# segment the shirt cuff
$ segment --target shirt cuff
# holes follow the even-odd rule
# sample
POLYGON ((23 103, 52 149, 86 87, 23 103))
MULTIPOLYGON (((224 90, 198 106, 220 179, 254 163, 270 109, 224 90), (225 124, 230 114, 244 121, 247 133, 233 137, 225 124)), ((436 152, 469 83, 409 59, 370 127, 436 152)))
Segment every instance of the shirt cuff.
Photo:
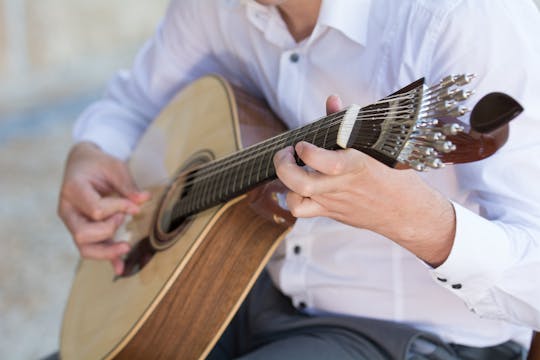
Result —
POLYGON ((486 219, 458 204, 453 202, 456 215, 456 233, 453 246, 450 255, 444 263, 431 271, 432 277, 440 284, 464 300, 470 308, 483 301, 489 296, 489 291, 495 284, 506 268, 513 263, 511 241, 503 228, 499 225, 486 219))
POLYGON ((132 151, 132 143, 126 139, 126 135, 115 129, 111 128, 94 127, 90 130, 86 130, 83 134, 74 135, 74 142, 78 143, 87 141, 93 143, 106 153, 124 161, 128 159, 132 151))

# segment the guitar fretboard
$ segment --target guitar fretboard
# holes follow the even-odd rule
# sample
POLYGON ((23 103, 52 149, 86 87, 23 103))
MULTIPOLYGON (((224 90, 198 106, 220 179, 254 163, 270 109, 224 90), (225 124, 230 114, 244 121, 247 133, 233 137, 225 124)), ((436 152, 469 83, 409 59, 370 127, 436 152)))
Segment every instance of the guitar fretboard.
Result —
POLYGON ((274 155, 280 150, 288 146, 294 145, 301 141, 306 141, 326 149, 337 149, 336 136, 345 111, 333 114, 300 128, 292 130, 219 160, 211 162, 189 175, 186 181, 186 187, 183 197, 176 205, 173 211, 173 223, 204 210, 231 199, 244 193, 264 182, 276 179, 276 172, 273 162, 274 155))

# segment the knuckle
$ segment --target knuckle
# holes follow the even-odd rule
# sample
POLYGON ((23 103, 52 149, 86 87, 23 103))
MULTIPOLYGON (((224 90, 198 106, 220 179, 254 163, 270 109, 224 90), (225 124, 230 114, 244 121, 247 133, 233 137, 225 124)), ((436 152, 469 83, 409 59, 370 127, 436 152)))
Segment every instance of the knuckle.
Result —
POLYGON ((337 161, 335 161, 331 170, 331 175, 339 175, 343 173, 345 168, 345 160, 342 155, 337 159, 337 161))
POLYGON ((298 206, 294 204, 288 204, 289 210, 293 217, 297 217, 296 218, 300 216, 300 214, 298 206))
POLYGON ((73 238, 76 244, 82 244, 85 242, 86 238, 86 234, 81 230, 75 230, 72 235, 73 235, 73 238))
POLYGON ((92 220, 97 221, 101 220, 104 216, 104 211, 101 207, 97 206, 91 210, 89 215, 92 220))
POLYGON ((314 187, 311 183, 305 182, 301 184, 299 188, 299 194, 303 197, 312 197, 314 194, 314 187))

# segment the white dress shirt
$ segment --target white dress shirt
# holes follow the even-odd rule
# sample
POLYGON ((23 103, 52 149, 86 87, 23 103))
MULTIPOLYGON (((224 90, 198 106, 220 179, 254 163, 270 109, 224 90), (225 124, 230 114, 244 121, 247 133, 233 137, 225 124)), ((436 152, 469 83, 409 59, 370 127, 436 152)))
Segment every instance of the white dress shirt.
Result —
POLYGON ((504 148, 487 160, 420 174, 424 180, 452 200, 456 210, 457 228, 454 245, 447 261, 436 269, 430 268, 412 254, 378 234, 344 225, 327 218, 300 219, 268 265, 273 280, 294 303, 312 313, 340 313, 405 322, 440 335, 446 341, 475 346, 490 346, 512 338, 527 346, 532 328, 540 329, 540 238, 540 156, 540 15, 531 0, 324 0, 313 35, 298 44, 293 40, 276 8, 263 6, 253 1, 229 0, 174 0, 156 34, 140 51, 131 70, 120 72, 111 82, 103 99, 92 105, 79 118, 74 131, 76 141, 93 141, 110 154, 126 159, 151 120, 178 90, 205 73, 218 73, 256 95, 263 96, 274 110, 292 129, 323 116, 326 96, 338 93, 346 104, 367 105, 423 76, 432 85, 448 74, 468 72, 480 75, 471 86, 477 90, 471 104, 490 91, 503 91, 518 99, 527 110, 511 124, 510 138, 504 148))

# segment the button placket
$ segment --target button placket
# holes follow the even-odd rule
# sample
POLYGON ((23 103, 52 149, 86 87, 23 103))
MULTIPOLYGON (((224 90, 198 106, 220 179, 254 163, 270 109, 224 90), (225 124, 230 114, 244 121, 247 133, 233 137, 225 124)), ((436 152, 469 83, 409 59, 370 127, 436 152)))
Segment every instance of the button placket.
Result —
POLYGON ((289 119, 288 123, 290 127, 296 127, 300 126, 300 121, 298 111, 301 102, 302 90, 301 78, 302 70, 302 60, 299 53, 293 50, 294 51, 286 51, 281 54, 278 85, 278 97, 279 105, 282 110, 283 117, 289 119))

